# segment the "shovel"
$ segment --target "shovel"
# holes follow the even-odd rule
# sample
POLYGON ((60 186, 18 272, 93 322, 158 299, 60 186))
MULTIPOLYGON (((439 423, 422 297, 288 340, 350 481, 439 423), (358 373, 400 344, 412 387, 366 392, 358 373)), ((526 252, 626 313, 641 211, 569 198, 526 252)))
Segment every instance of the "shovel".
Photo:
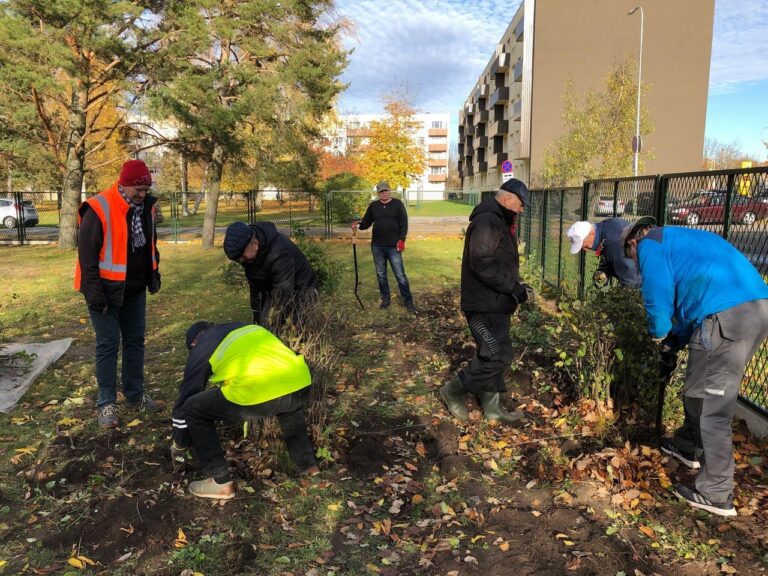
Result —
POLYGON ((675 357, 675 365, 666 367, 661 371, 659 383, 655 429, 656 441, 657 446, 660 446, 664 430, 662 420, 666 389, 675 371, 677 362, 675 357))
POLYGON ((355 277, 354 290, 354 294, 362 310, 366 310, 358 294, 359 278, 358 265, 356 245, 356 240, 357 228, 354 228, 352 234, 352 243, 353 251, 354 269, 355 277))

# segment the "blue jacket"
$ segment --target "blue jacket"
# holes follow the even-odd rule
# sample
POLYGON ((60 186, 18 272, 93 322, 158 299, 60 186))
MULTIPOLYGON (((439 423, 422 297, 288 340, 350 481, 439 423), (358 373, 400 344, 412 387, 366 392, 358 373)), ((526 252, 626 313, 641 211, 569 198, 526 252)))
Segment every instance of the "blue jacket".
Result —
POLYGON ((642 280, 635 263, 632 259, 626 257, 620 239, 621 233, 628 222, 620 218, 610 218, 595 224, 595 239, 592 248, 596 252, 602 242, 603 247, 599 255, 601 259, 597 269, 605 272, 607 276, 616 278, 622 286, 633 288, 640 288, 642 280))
POLYGON ((642 280, 642 292, 652 337, 661 338, 671 332, 681 347, 687 344, 693 331, 700 325, 705 317, 750 301, 768 298, 768 287, 757 271, 742 253, 721 237, 706 231, 676 227, 659 227, 651 230, 638 244, 638 259, 642 280))

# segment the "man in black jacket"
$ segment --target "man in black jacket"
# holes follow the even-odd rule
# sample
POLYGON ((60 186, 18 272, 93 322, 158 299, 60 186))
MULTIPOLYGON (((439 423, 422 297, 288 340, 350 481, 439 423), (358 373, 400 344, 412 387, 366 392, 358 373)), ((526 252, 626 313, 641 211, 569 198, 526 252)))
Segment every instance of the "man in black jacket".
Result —
POLYGON ((276 226, 270 222, 259 222, 249 225, 242 222, 233 222, 226 230, 223 247, 228 258, 241 264, 244 268, 250 291, 250 300, 254 323, 263 324, 267 323, 270 309, 273 305, 280 310, 280 319, 277 323, 278 327, 290 314, 296 322, 302 306, 315 301, 319 284, 317 277, 305 255, 301 251, 289 238, 278 232, 276 226))
POLYGON ((402 253, 405 249, 405 242, 408 230, 408 219, 405 207, 401 201, 392 197, 388 182, 381 182, 375 187, 379 196, 378 200, 370 203, 362 220, 352 224, 353 231, 357 229, 364 230, 373 226, 372 242, 371 246, 381 298, 380 308, 387 309, 391 302, 390 290, 387 275, 387 261, 389 263, 397 282, 405 306, 409 312, 415 312, 415 308, 407 277, 404 269, 402 253))
POLYGON ((157 412, 160 408, 144 391, 144 348, 146 317, 146 292, 154 293, 160 290, 159 257, 155 227, 156 198, 148 194, 152 181, 149 169, 142 160, 131 160, 123 164, 118 181, 112 187, 86 200, 79 208, 78 259, 74 287, 84 294, 96 336, 95 369, 98 386, 98 424, 103 427, 118 426, 117 407, 117 356, 122 343, 122 388, 128 408, 157 412))
POLYGON ((461 420, 468 421, 468 413, 464 401, 467 391, 478 398, 486 420, 493 424, 500 421, 507 424, 515 424, 523 418, 522 412, 507 412, 501 402, 501 394, 505 392, 504 371, 512 360, 513 352, 509 336, 510 316, 518 306, 532 298, 532 289, 520 281, 516 229, 517 220, 529 198, 527 187, 518 179, 510 179, 503 184, 494 197, 485 198, 472 212, 466 234, 462 261, 461 284, 461 308, 466 317, 476 345, 476 351, 468 367, 464 368, 440 389, 440 395, 453 416, 461 420))

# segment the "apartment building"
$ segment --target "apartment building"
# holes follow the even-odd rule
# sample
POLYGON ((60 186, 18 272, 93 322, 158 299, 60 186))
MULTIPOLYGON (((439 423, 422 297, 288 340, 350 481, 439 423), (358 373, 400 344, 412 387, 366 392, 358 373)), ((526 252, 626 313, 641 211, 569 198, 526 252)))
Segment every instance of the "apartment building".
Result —
MULTIPOLYGON (((419 126, 413 138, 416 143, 423 148, 427 156, 427 169, 411 185, 407 192, 409 200, 443 200, 448 170, 448 140, 450 115, 446 113, 419 113, 413 116, 419 126)), ((370 136, 370 125, 372 121, 383 120, 385 116, 381 114, 351 114, 340 116, 340 123, 330 136, 330 151, 339 155, 344 155, 353 150, 357 150, 366 145, 370 136)))
MULTIPOLYGON (((546 149, 567 130, 561 114, 567 82, 573 81, 578 94, 604 90, 603 80, 613 66, 628 56, 639 57, 641 14, 628 15, 639 0, 523 0, 459 113, 458 128, 458 168, 464 190, 496 188, 502 181, 501 165, 506 159, 513 163, 515 177, 534 185, 541 170, 546 149)), ((701 169, 707 101, 715 0, 645 0, 642 5, 644 18, 642 80, 649 90, 642 96, 642 107, 648 109, 655 131, 643 138, 641 153, 647 174, 691 171, 701 169)), ((627 154, 632 155, 632 143, 627 141, 627 154)))

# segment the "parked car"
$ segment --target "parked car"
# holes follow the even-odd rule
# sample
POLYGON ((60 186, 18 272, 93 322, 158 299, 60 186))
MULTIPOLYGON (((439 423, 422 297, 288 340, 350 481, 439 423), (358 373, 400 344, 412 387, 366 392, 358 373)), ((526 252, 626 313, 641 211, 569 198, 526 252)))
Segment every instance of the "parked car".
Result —
MULTIPOLYGON (((15 200, 11 199, 4 199, 0 198, 0 223, 7 228, 15 228, 17 225, 18 212, 15 200)), ((39 216, 37 210, 31 201, 23 201, 23 212, 24 224, 27 228, 39 224, 39 216)))
MULTIPOLYGON (((600 196, 595 211, 595 216, 613 216, 614 202, 612 196, 600 196)), ((625 208, 625 203, 619 199, 617 209, 617 216, 623 215, 625 208)))
MULTIPOLYGON (((723 223, 725 219, 726 192, 722 190, 700 191, 693 199, 670 205, 668 211, 668 218, 671 223, 683 223, 690 226, 695 226, 701 223, 723 223)), ((753 225, 758 219, 762 219, 768 216, 768 204, 752 197, 736 195, 731 200, 731 221, 749 226, 753 225)))

